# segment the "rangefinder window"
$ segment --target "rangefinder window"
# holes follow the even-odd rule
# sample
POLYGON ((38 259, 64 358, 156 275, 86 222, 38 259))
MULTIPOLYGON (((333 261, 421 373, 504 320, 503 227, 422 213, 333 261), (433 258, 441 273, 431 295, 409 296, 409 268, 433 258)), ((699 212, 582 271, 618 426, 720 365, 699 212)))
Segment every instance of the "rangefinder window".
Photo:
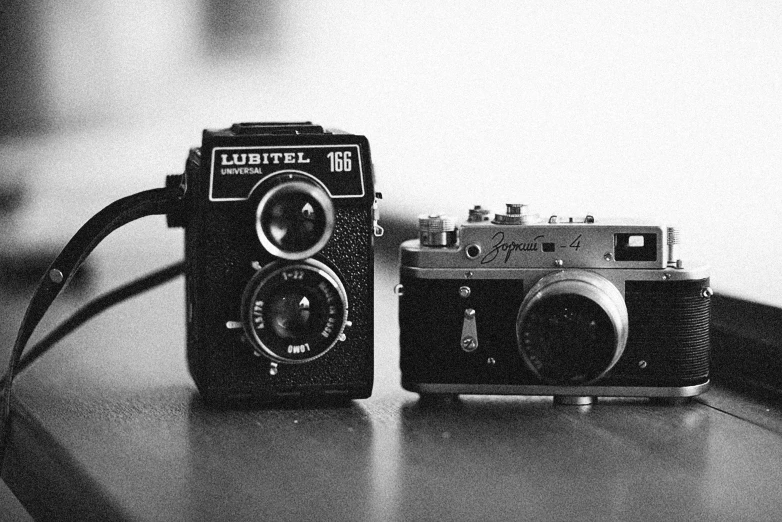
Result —
POLYGON ((614 236, 614 256, 617 261, 657 261, 657 235, 652 233, 635 234, 631 233, 616 233, 614 236))

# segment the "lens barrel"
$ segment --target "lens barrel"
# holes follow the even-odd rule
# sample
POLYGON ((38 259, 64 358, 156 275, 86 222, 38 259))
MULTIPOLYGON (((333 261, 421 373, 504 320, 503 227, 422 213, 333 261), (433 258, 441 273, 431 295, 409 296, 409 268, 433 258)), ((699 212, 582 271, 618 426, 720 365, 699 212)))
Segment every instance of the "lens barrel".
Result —
POLYGON ((335 221, 332 200, 322 187, 302 176, 290 175, 282 175, 281 182, 265 192, 258 205, 256 213, 256 230, 262 246, 274 256, 289 260, 301 260, 312 256, 324 247, 332 235, 335 221))
POLYGON ((540 279, 526 296, 519 310, 516 329, 519 352, 529 369, 547 384, 560 385, 576 385, 593 383, 605 375, 616 363, 622 355, 628 336, 628 317, 626 305, 621 294, 611 282, 599 275, 588 271, 575 269, 550 274, 540 279))
POLYGON ((347 322, 348 308, 347 294, 338 276, 325 264, 312 259, 294 263, 275 262, 259 270, 247 284, 242 301, 242 321, 245 332, 252 343, 256 352, 277 362, 292 363, 307 363, 322 356, 344 337, 343 332, 347 322))

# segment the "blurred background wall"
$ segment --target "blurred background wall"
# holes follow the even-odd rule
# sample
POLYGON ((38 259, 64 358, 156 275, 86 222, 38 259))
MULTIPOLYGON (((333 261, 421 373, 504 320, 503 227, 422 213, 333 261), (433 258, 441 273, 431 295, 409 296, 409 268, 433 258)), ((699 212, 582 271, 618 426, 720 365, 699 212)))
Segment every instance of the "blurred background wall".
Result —
MULTIPOLYGON (((272 1, 231 0, 107 1, 6 0, 0 9, 0 149, 3 179, 35 180, 36 188, 22 228, 34 240, 64 241, 96 210, 128 192, 161 185, 164 174, 181 171, 188 148, 199 143, 201 129, 228 126, 234 121, 306 119, 369 136, 386 213, 412 221, 419 212, 446 211, 463 218, 469 206, 481 204, 499 212, 507 201, 531 203, 541 213, 658 217, 684 227, 686 261, 700 258, 713 266, 713 287, 722 292, 782 307, 782 236, 779 231, 782 190, 782 3, 735 1, 620 2, 272 1), (64 217, 46 213, 64 199, 75 202, 64 217)), ((172 261, 182 255, 180 238, 161 226, 158 239, 141 230, 149 249, 169 248, 172 261)))

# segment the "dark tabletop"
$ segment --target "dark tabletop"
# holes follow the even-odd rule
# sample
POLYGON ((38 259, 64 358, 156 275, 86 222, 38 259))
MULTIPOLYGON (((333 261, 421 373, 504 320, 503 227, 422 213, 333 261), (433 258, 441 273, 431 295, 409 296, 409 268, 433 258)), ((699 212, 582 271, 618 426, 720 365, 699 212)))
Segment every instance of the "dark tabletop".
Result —
MULTIPOLYGON (((602 400, 592 407, 554 406, 551 398, 465 396, 459 400, 423 401, 399 387, 395 284, 393 263, 380 263, 376 275, 376 382, 373 397, 340 407, 219 409, 203 404, 187 372, 184 356, 183 283, 180 279, 112 309, 71 336, 18 380, 12 443, 3 478, 35 517, 153 520, 451 520, 585 519, 782 520, 782 416, 777 409, 717 386, 690 404, 671 406, 640 400, 602 400)), ((4 343, 22 312, 18 300, 5 298, 4 343)), ((80 297, 65 297, 51 315, 65 315, 80 303, 80 297)))

